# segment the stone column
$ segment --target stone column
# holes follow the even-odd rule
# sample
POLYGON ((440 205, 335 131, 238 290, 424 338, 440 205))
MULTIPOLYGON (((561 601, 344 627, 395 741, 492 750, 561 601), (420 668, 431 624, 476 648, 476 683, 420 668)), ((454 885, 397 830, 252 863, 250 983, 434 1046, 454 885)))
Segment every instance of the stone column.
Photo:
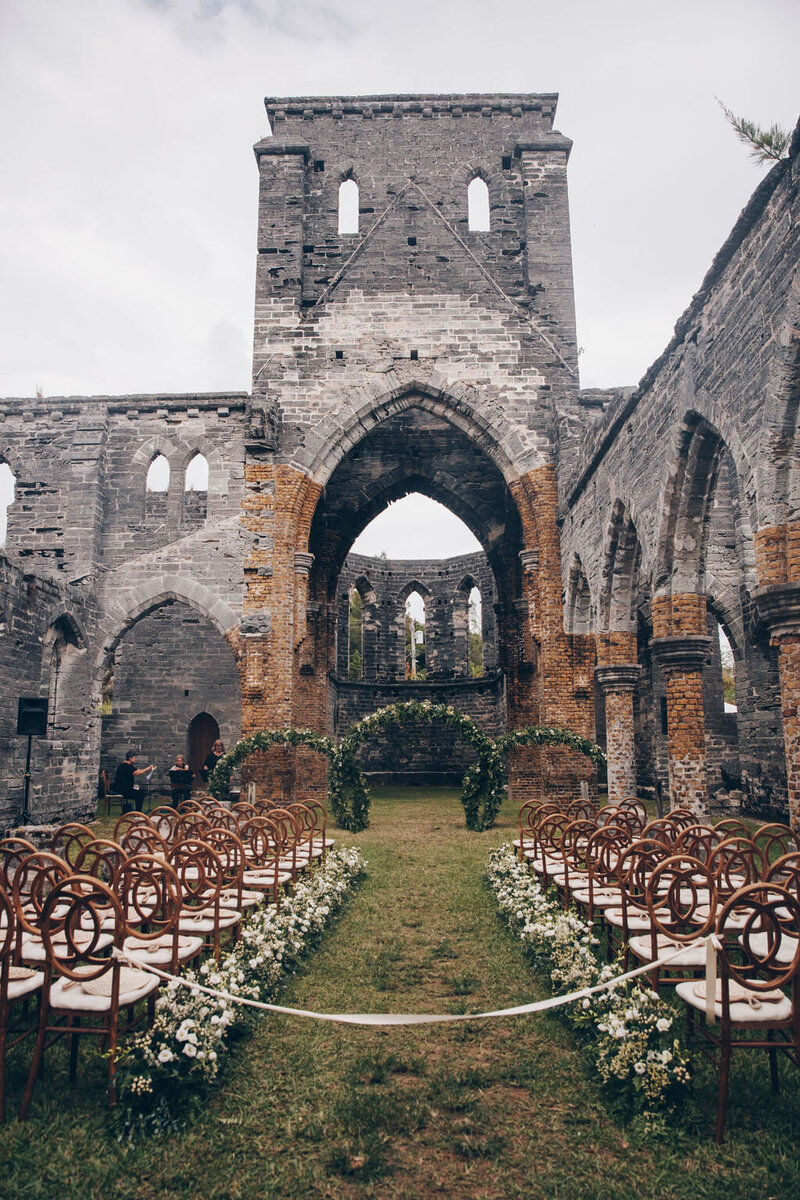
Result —
MULTIPOLYGON (((294 645, 295 649, 301 647, 306 640, 308 632, 308 584, 310 572, 314 562, 314 554, 297 550, 294 555, 295 587, 295 634, 294 645)), ((310 661, 313 663, 313 647, 310 661)))
POLYGON ((609 801, 613 802, 636 793, 635 735, 633 699, 641 668, 635 663, 622 663, 617 665, 599 666, 595 668, 595 677, 604 695, 606 723, 606 747, 609 801))
POLYGON ((712 645, 708 635, 684 634, 654 638, 651 642, 652 651, 665 677, 667 705, 667 740, 669 763, 670 808, 689 807, 700 817, 705 817, 708 811, 702 671, 712 645))
POLYGON ((755 597, 759 615, 770 630, 771 644, 777 646, 782 707, 782 715, 789 815, 789 823, 794 830, 800 830, 800 581, 764 586, 756 591, 755 597))

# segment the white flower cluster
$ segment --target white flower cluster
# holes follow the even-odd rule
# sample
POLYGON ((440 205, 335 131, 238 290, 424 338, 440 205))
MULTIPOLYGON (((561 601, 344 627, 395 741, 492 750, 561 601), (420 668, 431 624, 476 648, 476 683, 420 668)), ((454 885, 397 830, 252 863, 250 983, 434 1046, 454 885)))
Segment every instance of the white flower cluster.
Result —
MULTIPOLYGON (((690 1081, 688 1057, 678 1040, 670 1037, 675 1013, 656 993, 635 980, 628 984, 614 985, 562 1010, 570 1021, 591 1039, 599 1073, 604 1081, 627 1087, 651 1126, 669 1110, 671 1098, 690 1081)), ((491 853, 486 875, 508 927, 530 948, 537 966, 547 971, 553 988, 562 993, 583 989, 611 980, 623 972, 622 962, 600 962, 596 950, 598 943, 590 923, 573 911, 567 911, 543 889, 517 857, 509 844, 491 853)))
MULTIPOLYGON (((261 903, 244 922, 239 939, 223 959, 204 962, 197 973, 189 972, 183 978, 220 992, 266 1002, 271 1001, 342 904, 367 865, 356 848, 347 848, 330 852, 325 863, 307 882, 297 884, 278 910, 272 905, 261 903)), ((119 1053, 117 1078, 123 1108, 128 1107, 122 1121, 130 1132, 136 1119, 134 1109, 158 1104, 160 1112, 168 1114, 168 1094, 178 1092, 190 1082, 213 1082, 220 1068, 228 1032, 245 1011, 232 1000, 206 994, 198 988, 171 981, 158 994, 152 1026, 132 1039, 119 1053)))

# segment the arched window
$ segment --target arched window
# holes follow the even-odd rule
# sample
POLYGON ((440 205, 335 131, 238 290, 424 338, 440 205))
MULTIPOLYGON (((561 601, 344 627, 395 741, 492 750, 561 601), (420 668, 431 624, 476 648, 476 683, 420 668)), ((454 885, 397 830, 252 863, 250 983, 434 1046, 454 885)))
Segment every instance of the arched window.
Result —
POLYGON ((7 510, 13 504, 15 497, 15 477, 7 463, 0 463, 0 546, 4 546, 6 542, 7 526, 7 510))
POLYGON ((490 231, 489 197, 488 186, 482 178, 475 176, 468 187, 468 226, 471 231, 490 231))
POLYGON ((349 596, 348 657, 348 677, 352 680, 357 680, 363 678, 363 599, 358 589, 354 586, 351 590, 349 596))
POLYGON ((338 234, 343 235, 359 234, 359 191, 357 183, 350 177, 344 180, 339 187, 338 208, 338 234))
POLYGON ((737 712, 735 662, 732 646, 721 624, 717 624, 720 657, 721 675, 723 699, 723 709, 725 713, 737 712))
POLYGON ((474 678, 482 677, 483 673, 482 603, 480 590, 477 586, 473 586, 469 594, 468 601, 468 663, 469 675, 474 678))
POLYGON ((424 599, 418 591, 411 591, 405 602, 405 645, 406 679, 424 680, 426 676, 425 613, 424 599))
POLYGON ((170 467, 167 458, 162 454, 158 454, 151 463, 147 474, 146 489, 147 493, 165 493, 169 491, 170 467))
POLYGON ((190 460, 185 473, 185 492, 208 492, 209 469, 207 459, 199 452, 190 460))
POLYGON ((207 515, 208 485, 209 468, 207 460, 199 451, 190 461, 185 471, 183 509, 183 521, 185 525, 198 525, 205 521, 207 515))

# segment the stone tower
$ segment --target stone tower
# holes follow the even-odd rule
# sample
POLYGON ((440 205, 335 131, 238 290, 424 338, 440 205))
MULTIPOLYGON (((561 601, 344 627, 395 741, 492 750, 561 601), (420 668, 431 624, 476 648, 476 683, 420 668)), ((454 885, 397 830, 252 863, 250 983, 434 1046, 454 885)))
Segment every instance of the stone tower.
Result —
MULTIPOLYGON (((570 142, 553 129, 556 96, 479 95, 269 99, 265 102, 273 134, 256 145, 260 185, 253 384, 246 441, 244 524, 253 547, 245 562, 243 729, 297 723, 328 728, 328 673, 335 661, 335 588, 345 557, 357 535, 388 502, 415 490, 440 501, 465 520, 487 553, 496 581, 500 665, 506 673, 509 725, 557 722, 591 734, 591 644, 563 630, 556 480, 558 426, 579 404, 566 171, 570 142), (488 218, 470 209, 470 191, 488 195, 488 218), (346 192, 357 195, 357 215, 343 216, 346 192)), ((529 755, 540 788, 573 791, 583 767, 559 752, 529 755)), ((517 794, 532 786, 519 763, 517 794)))

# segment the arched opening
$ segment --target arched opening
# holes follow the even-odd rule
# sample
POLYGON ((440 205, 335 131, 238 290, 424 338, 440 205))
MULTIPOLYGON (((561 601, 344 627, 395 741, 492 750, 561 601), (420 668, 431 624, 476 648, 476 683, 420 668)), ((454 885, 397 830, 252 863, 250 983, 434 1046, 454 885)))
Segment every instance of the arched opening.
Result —
POLYGON ((473 586, 468 597, 468 637, 469 641, 468 660, 469 675, 473 678, 480 678, 483 674, 483 639, 482 600, 480 591, 477 586, 473 586))
POLYGON ((186 755, 195 774, 194 785, 200 785, 199 769, 212 743, 219 736, 229 745, 237 740, 241 731, 241 683, 236 661, 228 643, 208 617, 184 601, 162 598, 131 621, 115 641, 102 669, 103 701, 101 764, 112 777, 127 748, 136 748, 142 759, 157 766, 150 785, 152 794, 168 801, 171 795, 168 772, 178 753, 186 755), (198 717, 197 732, 191 733, 194 720, 198 717))
POLYGON ((146 479, 146 493, 165 493, 169 491, 170 475, 170 467, 169 462, 165 455, 159 453, 151 462, 146 479))
POLYGON ((423 681, 426 677, 425 611, 425 602, 420 592, 415 589, 406 597, 404 605, 404 643, 405 679, 423 681))
POLYGON ((565 628, 568 633, 575 634, 586 634, 592 632, 594 619, 590 587, 579 556, 576 555, 570 570, 566 612, 565 628))
POLYGON ((220 737, 220 728, 218 723, 212 715, 206 712, 200 712, 193 717, 188 726, 186 742, 187 763, 197 782, 201 778, 200 774, 203 764, 213 745, 220 737))
MULTIPOLYGON (((512 613, 519 613, 521 522, 503 475, 478 442, 439 414, 411 405, 376 425, 343 458, 327 480, 315 512, 307 545, 315 560, 309 580, 309 604, 333 611, 334 620, 318 619, 315 626, 315 678, 331 677, 326 731, 340 738, 365 715, 407 698, 450 705, 473 718, 493 736, 507 727, 505 679, 519 670, 519 641, 513 631, 503 631, 510 644, 502 645, 497 610, 501 595, 510 597, 512 613), (361 641, 364 671, 360 679, 348 678, 352 655, 359 645, 355 621, 350 622, 354 586, 361 593, 361 641), (470 626, 474 671, 470 673, 470 626), (329 641, 330 629, 336 629, 337 643, 329 641)), ((442 730, 427 724, 387 729, 363 748, 364 769, 372 782, 458 784, 469 762, 470 747, 442 736, 442 730)))
POLYGON ((475 176, 468 186, 468 226, 470 231, 483 232, 490 232, 490 216, 489 191, 486 182, 479 176, 475 176))
POLYGON ((709 657, 702 669, 706 783, 709 794, 724 806, 731 791, 739 794, 749 811, 774 811, 784 787, 783 765, 776 755, 764 755, 764 729, 780 726, 780 694, 775 653, 764 630, 753 621, 749 598, 756 586, 754 552, 748 502, 733 454, 718 430, 699 412, 689 411, 676 436, 677 462, 665 500, 656 577, 661 588, 675 597, 700 595, 705 601, 709 657), (722 653, 728 658, 728 686, 734 686, 736 711, 726 710, 722 653), (721 643, 720 626, 726 639, 721 643))
POLYGON ((207 513, 209 470, 208 461, 202 453, 198 452, 192 457, 186 469, 184 479, 183 518, 185 524, 193 525, 202 523, 206 519, 207 513))
POLYGON ((362 679, 364 673, 363 660, 363 599, 357 587, 352 586, 349 596, 348 627, 348 677, 352 680, 362 679))
POLYGON ((359 187, 353 178, 347 178, 340 184, 338 196, 338 235, 357 235, 359 231, 359 187))
POLYGON ((0 547, 5 546, 7 538, 7 526, 8 510, 14 502, 15 496, 15 487, 16 479, 8 464, 0 461, 0 547))
POLYGON ((148 470, 146 480, 145 505, 145 519, 149 524, 166 521, 167 513, 168 495, 170 483, 170 463, 164 454, 158 454, 153 459, 148 470))
POLYGON ((82 651, 81 639, 73 622, 65 614, 56 620, 45 635, 44 641, 43 668, 48 694, 48 725, 52 734, 57 726, 69 722, 69 715, 64 711, 63 700, 63 687, 68 672, 74 660, 82 651))

